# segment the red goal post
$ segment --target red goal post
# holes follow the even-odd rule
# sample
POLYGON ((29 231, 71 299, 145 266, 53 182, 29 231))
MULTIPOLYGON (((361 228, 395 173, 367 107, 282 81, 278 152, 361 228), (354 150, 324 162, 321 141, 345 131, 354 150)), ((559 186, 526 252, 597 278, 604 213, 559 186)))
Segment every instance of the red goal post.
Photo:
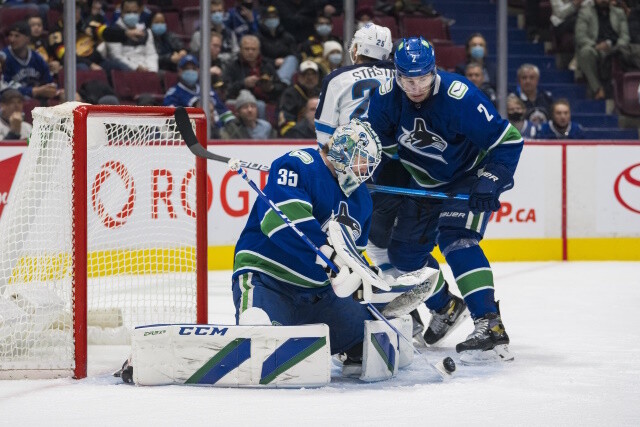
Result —
MULTIPOLYGON (((206 160, 195 157, 186 147, 176 128, 172 107, 98 106, 67 102, 59 106, 35 109, 33 131, 27 151, 23 156, 14 188, 0 222, 0 378, 87 376, 87 339, 105 343, 127 343, 130 330, 137 325, 157 323, 207 323, 207 183, 206 160)), ((190 108, 188 112, 200 144, 206 145, 206 119, 202 110, 190 108)))

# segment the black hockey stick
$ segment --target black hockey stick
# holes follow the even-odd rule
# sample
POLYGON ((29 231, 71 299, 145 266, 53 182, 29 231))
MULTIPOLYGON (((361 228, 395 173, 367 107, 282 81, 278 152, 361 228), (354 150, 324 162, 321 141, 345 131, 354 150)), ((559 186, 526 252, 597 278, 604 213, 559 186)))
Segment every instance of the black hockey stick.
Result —
MULTIPOLYGON (((174 114, 177 128, 189 149, 196 156, 228 164, 231 158, 213 153, 208 150, 200 144, 192 128, 190 120, 187 111, 182 107, 177 107, 174 114)), ((465 194, 454 194, 418 189, 411 189, 371 184, 367 184, 368 191, 373 192, 421 197, 444 199, 449 199, 468 200, 469 196, 465 194)), ((240 166, 245 169, 269 172, 269 166, 253 162, 238 160, 240 166)))

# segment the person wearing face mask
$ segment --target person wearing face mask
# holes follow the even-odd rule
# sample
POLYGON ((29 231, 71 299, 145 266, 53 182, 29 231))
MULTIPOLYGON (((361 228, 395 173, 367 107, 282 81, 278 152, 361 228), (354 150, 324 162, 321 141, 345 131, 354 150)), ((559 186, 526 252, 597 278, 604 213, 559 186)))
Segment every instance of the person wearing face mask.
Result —
POLYGON ((145 24, 140 21, 140 16, 142 9, 142 4, 141 0, 124 0, 121 7, 122 13, 121 17, 116 21, 115 25, 123 29, 137 29, 145 32, 144 37, 138 40, 133 40, 129 39, 123 42, 110 42, 106 44, 107 57, 113 59, 118 59, 127 66, 130 70, 158 72, 158 54, 155 47, 153 36, 150 29, 146 29, 145 24))
POLYGON ((507 98, 507 117, 509 121, 520 133, 525 139, 532 139, 537 137, 538 128, 535 124, 525 118, 526 107, 523 101, 515 94, 509 94, 507 98))
POLYGON ((151 31, 153 35, 154 44, 159 58, 159 69, 173 72, 177 71, 177 64, 187 53, 183 46, 182 42, 174 33, 167 31, 167 26, 163 12, 155 12, 151 18, 151 31))
POLYGON ((316 19, 315 26, 315 34, 308 37, 306 41, 302 44, 301 53, 303 60, 311 59, 319 63, 323 63, 324 43, 328 41, 333 41, 341 43, 339 39, 331 34, 333 27, 329 18, 323 15, 319 15, 316 19))
POLYGON ((490 84, 494 89, 496 86, 496 79, 495 81, 496 72, 494 64, 487 60, 487 45, 486 40, 481 33, 474 33, 468 38, 466 46, 467 52, 467 60, 463 63, 458 64, 456 67, 455 72, 462 75, 465 75, 465 68, 468 63, 477 63, 482 67, 483 73, 483 82, 490 84))
MULTIPOLYGON (((222 61, 227 61, 237 54, 239 50, 238 36, 227 26, 228 16, 225 12, 223 0, 211 0, 211 31, 221 34, 222 40, 219 54, 222 61)), ((199 55, 200 47, 200 30, 198 28, 193 35, 189 46, 190 52, 195 55, 199 55)))
MULTIPOLYGON (((185 55, 178 63, 179 82, 174 86, 169 89, 165 95, 163 103, 164 106, 201 107, 201 103, 200 99, 201 95, 200 87, 198 83, 199 77, 199 61, 192 55, 185 55)), ((228 109, 216 92, 212 88, 209 98, 213 134, 214 138, 218 138, 220 129, 226 124, 234 119, 233 115, 228 109)))
POLYGON ((335 41, 328 41, 323 44, 323 60, 321 64, 326 75, 337 69, 342 66, 343 60, 343 52, 342 45, 335 41))
POLYGON ((571 112, 569 100, 562 98, 555 101, 551 108, 551 120, 540 127, 537 138, 542 139, 584 139, 584 132, 581 126, 571 120, 571 112))
POLYGON ((257 35, 259 31, 258 25, 260 20, 260 17, 258 13, 254 8, 253 0, 237 0, 235 8, 230 8, 228 12, 228 18, 226 24, 235 34, 239 41, 244 35, 249 34, 257 35))
POLYGON ((259 30, 259 36, 262 56, 273 61, 281 81, 290 86, 292 78, 296 71, 298 66, 298 60, 296 56, 297 44, 293 36, 289 33, 281 26, 278 11, 274 6, 268 6, 262 15, 259 30))

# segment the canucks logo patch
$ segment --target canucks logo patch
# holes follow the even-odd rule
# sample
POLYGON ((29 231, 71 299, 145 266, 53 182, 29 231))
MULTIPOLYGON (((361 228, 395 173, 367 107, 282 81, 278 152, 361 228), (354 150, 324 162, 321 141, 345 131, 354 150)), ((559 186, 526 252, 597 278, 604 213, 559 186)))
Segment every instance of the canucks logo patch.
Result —
POLYGON ((344 201, 340 201, 337 215, 334 210, 332 213, 332 218, 330 218, 323 224, 322 229, 326 232, 328 221, 332 219, 348 227, 352 230, 353 234, 354 240, 357 240, 360 236, 362 231, 361 226, 358 221, 349 214, 349 209, 347 203, 344 201))
POLYGON ((449 144, 441 136, 429 130, 423 118, 415 118, 413 129, 401 128, 403 133, 399 136, 398 140, 401 145, 422 156, 431 158, 446 164, 448 163, 441 154, 433 153, 434 150, 442 154, 449 144))

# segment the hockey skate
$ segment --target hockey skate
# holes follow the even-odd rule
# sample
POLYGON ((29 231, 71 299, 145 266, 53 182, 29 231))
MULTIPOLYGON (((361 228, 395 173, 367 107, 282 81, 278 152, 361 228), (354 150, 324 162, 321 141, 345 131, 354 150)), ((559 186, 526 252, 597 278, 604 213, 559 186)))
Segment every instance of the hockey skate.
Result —
POLYGON ((502 323, 500 312, 496 313, 489 313, 484 316, 474 320, 475 327, 473 332, 468 336, 466 340, 456 345, 456 351, 461 354, 460 361, 464 364, 470 365, 485 364, 500 361, 510 361, 514 359, 508 348, 509 338, 502 323))
POLYGON ((112 376, 121 378, 123 382, 128 383, 133 383, 133 367, 131 364, 131 360, 129 357, 123 364, 121 369, 115 372, 112 376))
POLYGON ((451 333, 470 315, 466 305, 462 299, 452 294, 451 299, 439 312, 431 311, 432 317, 424 335, 424 340, 427 345, 434 345, 438 343, 451 333))

